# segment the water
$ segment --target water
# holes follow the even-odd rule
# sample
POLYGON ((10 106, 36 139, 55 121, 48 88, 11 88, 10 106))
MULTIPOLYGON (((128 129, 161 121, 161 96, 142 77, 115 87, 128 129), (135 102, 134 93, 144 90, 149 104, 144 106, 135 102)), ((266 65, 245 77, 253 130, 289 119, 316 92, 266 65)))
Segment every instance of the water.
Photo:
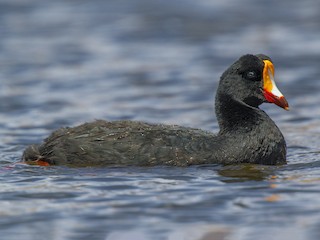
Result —
POLYGON ((1 239, 49 240, 70 239, 160 239, 234 240, 267 239, 320 239, 320 156, 319 151, 320 129, 319 125, 320 57, 320 4, 318 0, 295 1, 227 1, 190 0, 156 1, 138 0, 79 1, 67 0, 0 0, 0 225, 1 239), (218 127, 213 110, 214 95, 220 75, 232 62, 245 53, 264 53, 272 57, 275 63, 277 85, 289 102, 291 110, 287 112, 271 104, 262 106, 281 129, 286 138, 288 147, 288 166, 263 166, 243 165, 226 167, 211 165, 183 168, 167 167, 79 168, 26 166, 19 163, 22 152, 27 145, 40 142, 53 130, 62 126, 71 126, 96 119, 127 119, 176 124, 217 131, 218 127))

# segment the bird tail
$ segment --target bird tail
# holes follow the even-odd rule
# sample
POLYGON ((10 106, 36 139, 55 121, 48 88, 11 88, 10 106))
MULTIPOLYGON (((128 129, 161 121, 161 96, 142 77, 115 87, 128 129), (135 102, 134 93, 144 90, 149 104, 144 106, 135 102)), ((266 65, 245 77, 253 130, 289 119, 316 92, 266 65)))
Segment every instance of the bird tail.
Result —
POLYGON ((22 156, 23 163, 24 162, 28 164, 35 165, 47 166, 50 164, 45 161, 44 162, 44 157, 40 154, 39 145, 32 145, 28 147, 27 147, 24 152, 22 156))

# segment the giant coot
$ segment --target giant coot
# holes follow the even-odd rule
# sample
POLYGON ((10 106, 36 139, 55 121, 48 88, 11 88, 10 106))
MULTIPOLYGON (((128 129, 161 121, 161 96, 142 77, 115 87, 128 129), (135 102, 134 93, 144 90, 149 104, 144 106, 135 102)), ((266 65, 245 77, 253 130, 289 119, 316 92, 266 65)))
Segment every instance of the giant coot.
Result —
POLYGON ((285 109, 289 108, 286 100, 276 86, 274 80, 274 67, 270 58, 262 54, 248 55, 243 56, 234 63, 222 74, 216 95, 215 104, 215 109, 220 131, 216 134, 202 130, 172 125, 154 124, 132 121, 115 121, 111 122, 100 120, 70 128, 61 128, 52 133, 42 144, 29 146, 24 152, 23 159, 26 163, 42 165, 95 166, 133 165, 144 166, 164 165, 185 166, 199 164, 223 164, 250 163, 272 165, 286 163, 286 142, 280 130, 265 112, 258 107, 263 103, 268 102, 273 103, 285 109))

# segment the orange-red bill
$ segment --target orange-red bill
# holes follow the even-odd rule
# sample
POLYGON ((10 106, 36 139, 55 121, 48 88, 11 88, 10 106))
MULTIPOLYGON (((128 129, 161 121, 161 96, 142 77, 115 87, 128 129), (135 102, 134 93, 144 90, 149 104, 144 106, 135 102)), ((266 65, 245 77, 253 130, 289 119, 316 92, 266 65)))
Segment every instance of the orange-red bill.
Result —
POLYGON ((276 85, 274 79, 274 67, 271 61, 269 60, 263 60, 264 61, 263 78, 263 93, 265 97, 268 102, 273 103, 280 107, 284 108, 285 110, 289 110, 289 106, 287 101, 283 95, 279 90, 276 85))

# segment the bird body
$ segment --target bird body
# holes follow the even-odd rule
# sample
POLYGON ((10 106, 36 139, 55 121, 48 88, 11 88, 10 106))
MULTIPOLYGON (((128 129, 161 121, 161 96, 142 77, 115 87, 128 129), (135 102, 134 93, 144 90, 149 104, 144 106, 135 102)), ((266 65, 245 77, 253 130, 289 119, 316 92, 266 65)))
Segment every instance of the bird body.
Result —
POLYGON ((173 125, 153 124, 134 121, 114 121, 110 122, 102 120, 86 123, 76 127, 59 129, 54 132, 40 145, 33 145, 27 148, 23 155, 23 160, 27 163, 43 165, 95 166, 118 166, 129 165, 148 166, 161 165, 184 166, 199 164, 221 164, 250 163, 274 165, 286 163, 286 145, 285 140, 280 130, 267 114, 258 107, 264 102, 272 102, 287 110, 288 104, 273 82, 273 65, 270 59, 264 55, 245 55, 225 71, 221 78, 217 92, 215 108, 220 130, 217 134, 197 129, 173 125))

